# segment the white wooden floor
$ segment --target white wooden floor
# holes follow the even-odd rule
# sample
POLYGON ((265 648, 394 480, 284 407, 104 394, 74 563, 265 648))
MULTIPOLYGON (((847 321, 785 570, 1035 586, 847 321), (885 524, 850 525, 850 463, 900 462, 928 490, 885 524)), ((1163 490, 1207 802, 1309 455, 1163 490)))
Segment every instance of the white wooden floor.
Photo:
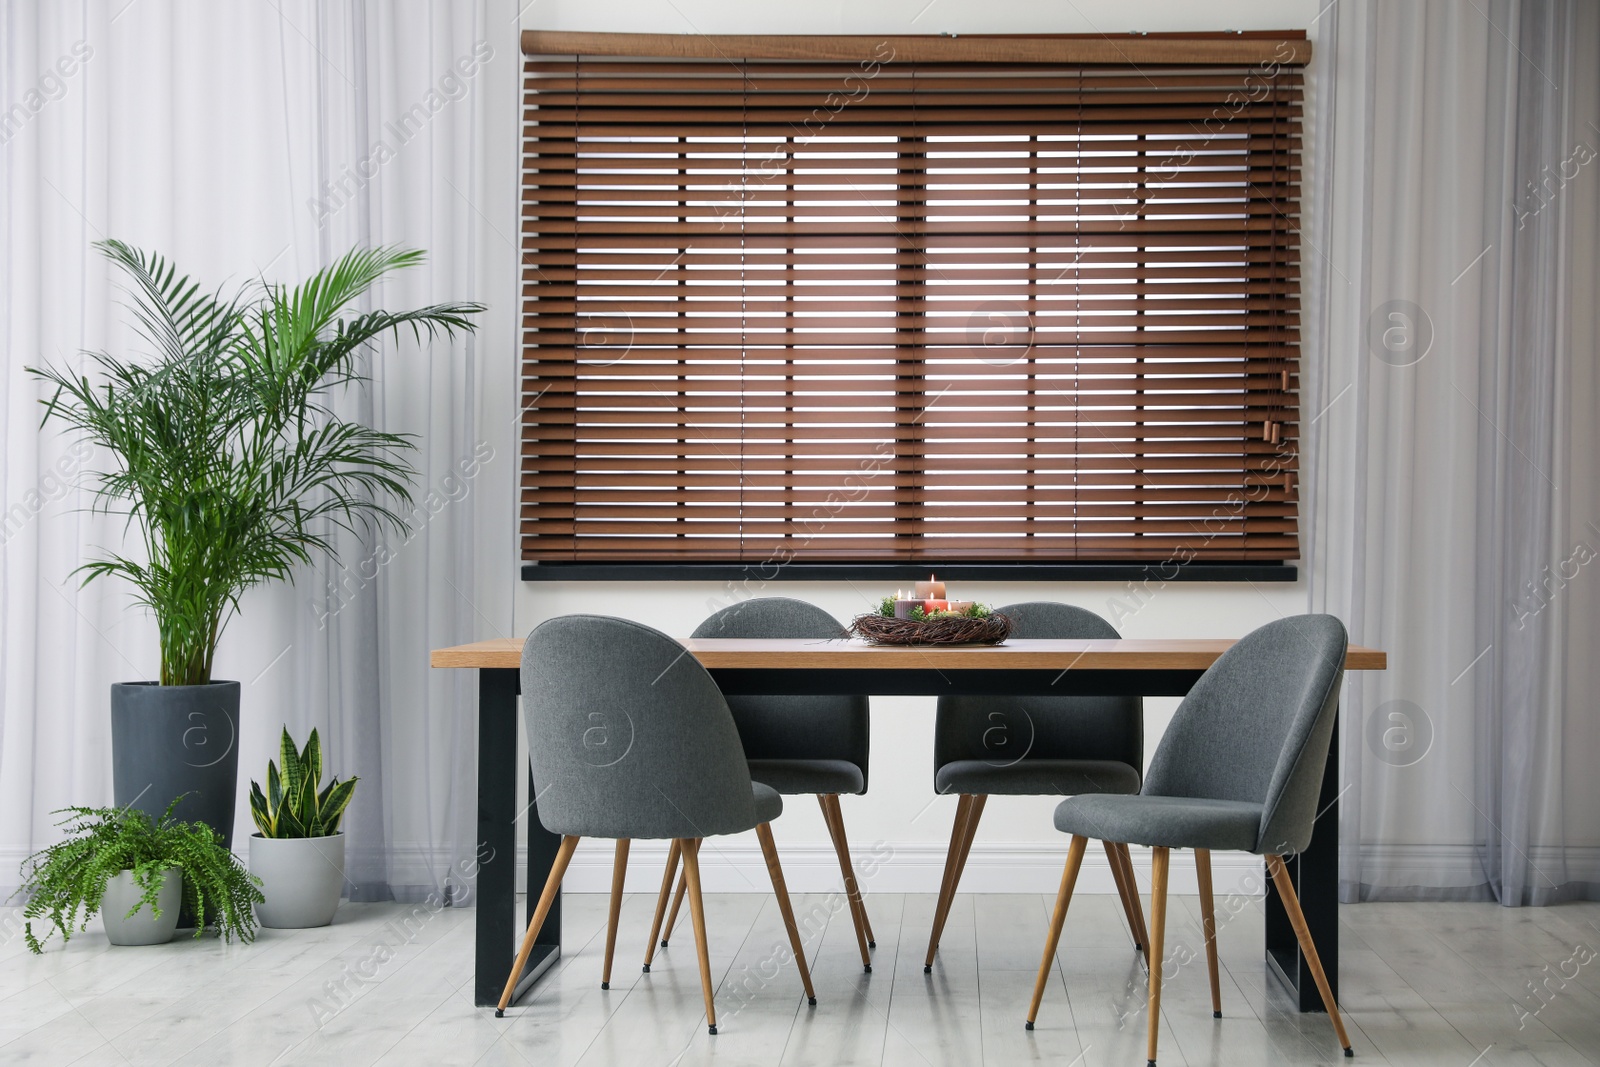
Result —
MULTIPOLYGON (((811 954, 819 1004, 806 1008, 771 896, 724 895, 707 898, 713 967, 719 983, 719 1036, 706 1034, 688 915, 647 976, 638 967, 653 900, 638 894, 627 898, 611 990, 599 988, 605 898, 570 894, 566 901, 566 954, 555 971, 501 1021, 471 1003, 472 911, 345 904, 330 929, 264 933, 252 947, 182 940, 156 948, 110 948, 97 927, 36 959, 24 947, 16 911, 0 911, 0 1064, 364 1064, 617 1065, 692 1063, 796 1065, 1144 1064, 1144 982, 1113 895, 1075 899, 1037 1030, 1022 1028, 1050 902, 1041 896, 961 896, 954 909, 933 976, 921 972, 934 897, 875 895, 867 901, 878 941, 873 975, 861 972, 848 915, 836 896, 796 896, 797 913, 815 922, 811 954)), ((1600 903, 1514 911, 1484 904, 1389 905, 1343 907, 1343 1004, 1359 1063, 1456 1066, 1600 1064, 1600 903)), ((1228 1066, 1344 1063, 1325 1016, 1295 1014, 1263 969, 1259 902, 1242 900, 1221 929, 1224 1019, 1212 1020, 1196 900, 1175 897, 1171 910, 1160 1063, 1228 1066)))

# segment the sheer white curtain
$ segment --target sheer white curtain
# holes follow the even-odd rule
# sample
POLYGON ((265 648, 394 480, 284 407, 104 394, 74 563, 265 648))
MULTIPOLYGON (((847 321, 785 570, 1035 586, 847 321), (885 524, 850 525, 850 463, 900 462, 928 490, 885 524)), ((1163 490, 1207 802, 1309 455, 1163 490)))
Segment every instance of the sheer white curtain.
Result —
POLYGON ((1354 899, 1495 899, 1508 906, 1600 897, 1600 720, 1600 660, 1593 637, 1600 608, 1600 380, 1596 354, 1600 187, 1600 7, 1562 0, 1398 3, 1344 0, 1328 9, 1317 64, 1317 145, 1304 232, 1307 288, 1309 551, 1313 607, 1346 617, 1356 640, 1388 648, 1391 668, 1382 675, 1351 675, 1345 707, 1342 896, 1354 899))
MULTIPOLYGON (((43 360, 72 363, 83 348, 126 352, 134 345, 112 276, 90 244, 106 236, 160 251, 204 283, 302 279, 354 244, 425 248, 428 265, 381 285, 371 306, 411 306, 446 299, 476 299, 492 306, 477 337, 421 347, 410 339, 387 343, 370 358, 374 389, 342 400, 385 429, 418 434, 415 535, 345 546, 341 566, 322 565, 287 586, 252 592, 222 641, 216 675, 243 681, 240 782, 262 775, 283 723, 297 736, 319 727, 332 771, 362 777, 348 818, 350 895, 362 900, 449 893, 462 903, 475 826, 475 725, 469 679, 427 669, 429 647, 510 632, 515 489, 513 475, 517 11, 509 1, 200 5, 141 0, 125 4, 6 4, 0 45, 4 218, 0 234, 4 542, 0 565, 0 888, 13 882, 18 858, 53 839, 51 808, 110 802, 108 684, 155 676, 154 625, 110 582, 80 590, 70 572, 102 545, 122 545, 119 523, 86 515, 76 476, 105 458, 79 455, 53 430, 39 431, 39 388, 22 370, 43 360)), ((248 809, 240 799, 238 831, 248 831, 248 809)))

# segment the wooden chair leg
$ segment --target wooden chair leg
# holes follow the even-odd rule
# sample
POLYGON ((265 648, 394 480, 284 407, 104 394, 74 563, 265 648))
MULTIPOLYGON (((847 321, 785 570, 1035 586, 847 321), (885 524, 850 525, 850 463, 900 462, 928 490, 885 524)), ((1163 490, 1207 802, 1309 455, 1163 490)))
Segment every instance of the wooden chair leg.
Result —
POLYGON ((1150 946, 1148 974, 1148 1021, 1147 1054, 1148 1067, 1155 1067, 1157 1060, 1157 1048, 1160 1011, 1161 975, 1163 961, 1170 849, 1158 846, 1152 849, 1152 892, 1150 946))
POLYGON ((925 961, 924 973, 931 973, 931 965, 938 947, 939 933, 942 929, 942 917, 946 912, 951 889, 951 884, 965 834, 965 825, 972 798, 969 794, 959 794, 954 819, 936 907, 932 931, 925 961))
POLYGON ((686 872, 681 874, 666 923, 661 935, 660 947, 668 947, 668 942, 675 927, 681 906, 686 896, 688 885, 686 872))
POLYGON ((869 948, 876 948, 876 941, 856 877, 845 831, 840 796, 834 793, 830 798, 835 823, 838 829, 840 847, 844 850, 847 863, 843 871, 847 886, 847 892, 853 895, 857 903, 862 924, 869 948))
POLYGON ((673 887, 673 881, 678 872, 682 844, 677 840, 673 840, 670 845, 667 859, 658 896, 658 900, 643 964, 643 972, 649 973, 657 941, 661 934, 663 921, 673 887))
POLYGON ((606 948, 603 962, 602 989, 609 989, 609 984, 618 926, 630 844, 629 839, 617 839, 615 847, 613 877, 610 896, 606 948))
POLYGON ((1281 856, 1270 854, 1265 857, 1285 910, 1334 1028, 1346 1057, 1353 1056, 1353 1051, 1319 957, 1308 928, 1291 878, 1281 856))
POLYGON ((869 954, 869 942, 864 922, 864 909, 854 877, 847 845, 844 841, 842 823, 842 813, 836 808, 837 798, 818 794, 818 801, 825 819, 844 878, 846 893, 864 972, 871 973, 871 958, 869 954))
POLYGON ((714 1036, 717 1032, 715 1010, 698 859, 698 853, 701 839, 684 840, 683 849, 683 861, 693 927, 696 940, 700 976, 708 1023, 708 1032, 714 1036))
POLYGON ((562 840, 534 914, 528 925, 522 942, 496 1009, 496 1017, 502 1017, 514 994, 517 981, 529 957, 536 938, 552 906, 576 846, 580 839, 575 836, 566 836, 562 840))
POLYGON ((957 866, 952 883, 952 895, 958 886, 974 840, 982 814, 987 802, 987 795, 980 794, 973 797, 973 802, 969 811, 966 830, 957 866))
POLYGON ((1033 1030, 1056 953, 1070 901, 1089 839, 1075 834, 1071 839, 1069 850, 1055 904, 1032 1000, 1024 1029, 1033 1030))
POLYGON ((971 795, 964 821, 958 851, 954 854, 954 866, 947 874, 947 888, 942 893, 942 905, 936 913, 928 951, 925 961, 924 973, 931 973, 931 966, 959 884, 981 816, 987 800, 987 795, 971 795))
POLYGON ((771 831, 770 824, 762 823, 755 828, 766 862, 778 906, 784 921, 800 974, 809 1005, 815 1006, 816 999, 802 941, 800 937, 771 831))
POLYGON ((1142 910, 1136 891, 1130 886, 1116 842, 1102 841, 1103 845, 1120 900, 1126 917, 1131 938, 1137 951, 1142 951, 1143 945, 1141 938, 1142 918, 1135 913, 1142 910))
POLYGON ((1210 850, 1205 849, 1195 849, 1195 858, 1204 936, 1206 949, 1214 1018, 1221 1018, 1220 982, 1216 940, 1216 930, 1210 850))
POLYGON ((1137 923, 1136 941, 1144 957, 1147 969, 1149 964, 1149 936, 1140 899, 1138 885, 1129 847, 1126 843, 1117 843, 1115 847, 1123 868, 1125 880, 1128 887, 1130 898, 1134 905, 1133 917, 1137 923))

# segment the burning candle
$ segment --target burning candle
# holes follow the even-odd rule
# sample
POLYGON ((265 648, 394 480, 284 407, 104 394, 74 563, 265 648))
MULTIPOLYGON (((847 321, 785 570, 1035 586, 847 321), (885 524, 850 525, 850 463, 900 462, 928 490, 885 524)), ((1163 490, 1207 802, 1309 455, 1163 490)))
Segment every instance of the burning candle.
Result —
POLYGON ((964 613, 970 610, 974 606, 974 602, 952 600, 948 602, 948 610, 957 613, 964 613))
POLYGON ((950 602, 944 599, 934 599, 930 598, 922 602, 925 613, 930 614, 936 611, 943 611, 948 609, 950 602))
POLYGON ((926 599, 943 600, 946 595, 946 583, 935 580, 931 574, 928 582, 915 582, 915 595, 920 598, 926 599))

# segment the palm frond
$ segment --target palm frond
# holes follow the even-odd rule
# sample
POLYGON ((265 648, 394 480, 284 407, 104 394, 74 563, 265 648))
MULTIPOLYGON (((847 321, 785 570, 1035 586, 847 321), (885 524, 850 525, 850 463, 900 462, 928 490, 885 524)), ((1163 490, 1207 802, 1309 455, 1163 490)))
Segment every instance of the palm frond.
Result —
POLYGON ((384 338, 409 334, 420 344, 474 329, 482 304, 449 301, 404 311, 352 310, 386 274, 422 263, 422 252, 389 248, 355 249, 295 287, 256 282, 229 296, 204 290, 163 257, 108 240, 97 247, 128 277, 133 320, 152 351, 145 360, 87 352, 84 369, 27 368, 45 387, 43 423, 54 421, 112 456, 112 466, 92 474, 96 510, 121 511, 143 542, 144 560, 112 554, 81 567, 84 581, 121 576, 156 614, 161 641, 161 680, 172 685, 207 682, 217 641, 245 590, 267 581, 292 580, 297 567, 321 556, 336 558, 340 530, 360 536, 406 529, 414 473, 406 456, 416 445, 409 435, 382 431, 339 416, 331 391, 365 386, 360 354, 384 338))

